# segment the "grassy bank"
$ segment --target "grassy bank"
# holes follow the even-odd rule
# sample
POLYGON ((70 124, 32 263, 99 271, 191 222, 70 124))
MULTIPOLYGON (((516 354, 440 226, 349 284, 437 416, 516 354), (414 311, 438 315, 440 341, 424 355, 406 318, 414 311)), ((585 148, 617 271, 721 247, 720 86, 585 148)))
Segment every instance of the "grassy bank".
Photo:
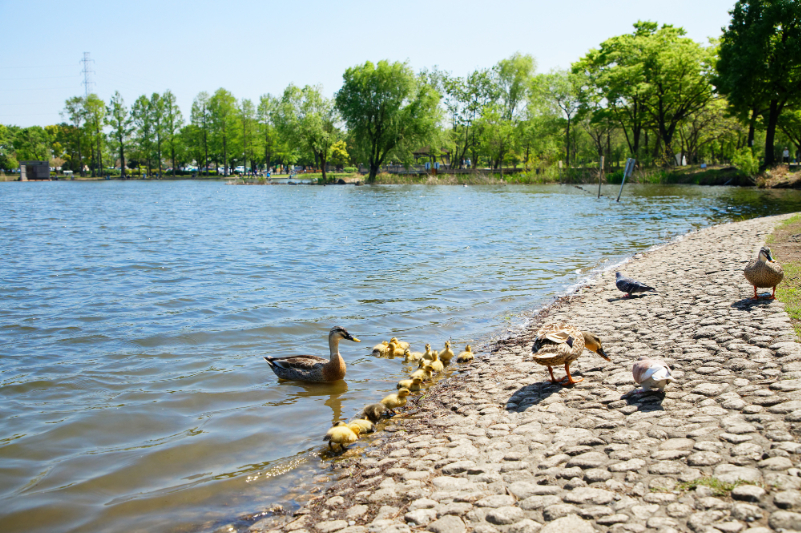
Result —
POLYGON ((785 304, 785 308, 791 320, 796 333, 801 340, 801 214, 792 217, 777 226, 767 240, 775 260, 781 264, 785 274, 783 281, 776 287, 776 298, 785 304))

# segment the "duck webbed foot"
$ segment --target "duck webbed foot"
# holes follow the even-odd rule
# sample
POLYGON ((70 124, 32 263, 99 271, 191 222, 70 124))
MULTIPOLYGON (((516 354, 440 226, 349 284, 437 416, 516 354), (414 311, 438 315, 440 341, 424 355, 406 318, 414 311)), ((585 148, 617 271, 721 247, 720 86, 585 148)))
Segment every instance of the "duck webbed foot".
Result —
POLYGON ((552 383, 557 384, 561 384, 561 381, 556 379, 553 373, 553 371, 552 367, 549 366, 547 367, 550 374, 551 380, 552 383))
POLYGON ((758 300, 760 299, 757 292, 757 288, 758 287, 754 286, 754 298, 753 296, 752 300, 758 300))
POLYGON ((569 364, 565 364, 566 377, 561 379, 559 384, 566 385, 573 385, 579 382, 583 381, 583 378, 579 378, 578 380, 573 379, 570 373, 569 364))
POLYGON ((775 292, 776 288, 774 285, 772 295, 767 299, 771 300, 775 300, 775 292))

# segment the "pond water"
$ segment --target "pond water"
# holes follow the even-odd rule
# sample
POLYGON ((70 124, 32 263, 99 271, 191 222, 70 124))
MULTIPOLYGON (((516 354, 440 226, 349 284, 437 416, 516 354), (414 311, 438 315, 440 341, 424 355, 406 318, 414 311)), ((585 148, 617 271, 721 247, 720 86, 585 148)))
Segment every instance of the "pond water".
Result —
MULTIPOLYGON (((524 314, 547 303, 596 271, 695 228, 743 218, 801 210, 801 193, 720 187, 626 185, 620 204, 572 186, 227 186, 222 182, 102 182, 0 183, 0 531, 192 531, 289 498, 299 479, 314 472, 315 453, 323 448, 321 438, 334 419, 351 417, 392 389, 405 372, 400 361, 370 357, 371 346, 394 335, 420 349, 429 341, 435 349, 451 338, 455 349, 521 325, 524 314), (327 356, 327 332, 339 324, 364 341, 360 344, 342 343, 341 352, 348 365, 346 380, 329 386, 278 382, 261 356, 306 353, 327 356)), ((604 186, 604 194, 616 196, 617 186, 604 186)))

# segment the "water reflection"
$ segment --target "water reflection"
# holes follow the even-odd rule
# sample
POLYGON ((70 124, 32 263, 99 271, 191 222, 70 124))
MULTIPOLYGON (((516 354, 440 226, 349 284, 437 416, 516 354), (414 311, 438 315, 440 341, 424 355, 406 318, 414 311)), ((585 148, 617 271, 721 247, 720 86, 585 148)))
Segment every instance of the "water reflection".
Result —
POLYGON ((287 397, 292 399, 299 398, 308 398, 313 400, 318 404, 320 399, 324 399, 323 404, 332 410, 332 425, 341 420, 342 420, 342 410, 343 396, 348 390, 348 385, 346 380, 340 380, 330 383, 309 383, 280 380, 277 385, 285 391, 284 393, 287 397))

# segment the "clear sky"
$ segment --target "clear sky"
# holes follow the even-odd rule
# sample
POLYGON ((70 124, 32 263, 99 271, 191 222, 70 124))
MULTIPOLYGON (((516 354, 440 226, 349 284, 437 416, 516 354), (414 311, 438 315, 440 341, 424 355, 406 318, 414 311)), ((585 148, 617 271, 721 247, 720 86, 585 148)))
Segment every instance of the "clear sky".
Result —
POLYGON ((371 60, 408 61, 414 70, 435 66, 459 76, 490 65, 517 52, 535 56, 539 72, 566 67, 608 37, 630 32, 636 20, 649 20, 684 27, 690 37, 701 42, 720 35, 736 0, 568 0, 490 1, 458 0, 355 1, 181 0, 69 0, 0 0, 0 20, 3 24, 0 61, 0 123, 24 126, 53 124, 61 121, 59 114, 67 97, 84 94, 81 60, 85 51, 91 53, 93 90, 106 101, 118 89, 129 106, 140 95, 172 89, 187 120, 193 98, 203 89, 210 93, 223 86, 237 97, 256 100, 264 93, 280 94, 287 85, 321 84, 329 97, 339 89, 344 69, 371 60))

